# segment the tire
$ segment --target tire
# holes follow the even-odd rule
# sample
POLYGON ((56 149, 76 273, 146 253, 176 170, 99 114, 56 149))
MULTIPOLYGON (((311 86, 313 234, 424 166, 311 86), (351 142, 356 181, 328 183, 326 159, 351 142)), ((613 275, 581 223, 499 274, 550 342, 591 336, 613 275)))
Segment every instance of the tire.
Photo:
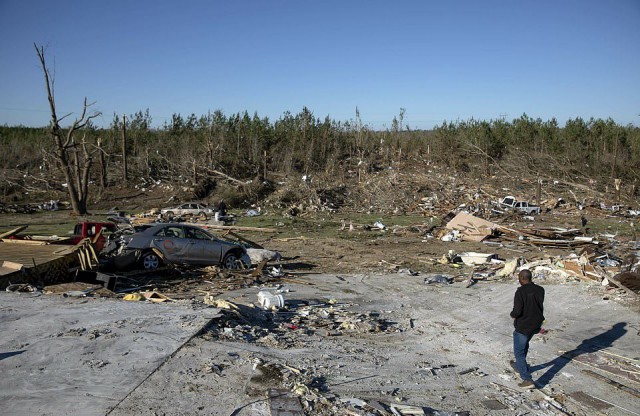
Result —
POLYGON ((140 262, 144 270, 154 270, 158 268, 162 263, 160 257, 152 251, 144 253, 140 261, 140 262))
POLYGON ((200 212, 198 215, 200 219, 207 220, 208 218, 207 214, 204 212, 200 212))
POLYGON ((239 268, 240 257, 239 257, 237 252, 230 252, 225 255, 221 265, 223 267, 221 268, 235 270, 239 268))
POLYGON ((164 216, 165 218, 170 219, 173 217, 174 217, 174 212, 170 211, 169 211, 164 214, 164 216))

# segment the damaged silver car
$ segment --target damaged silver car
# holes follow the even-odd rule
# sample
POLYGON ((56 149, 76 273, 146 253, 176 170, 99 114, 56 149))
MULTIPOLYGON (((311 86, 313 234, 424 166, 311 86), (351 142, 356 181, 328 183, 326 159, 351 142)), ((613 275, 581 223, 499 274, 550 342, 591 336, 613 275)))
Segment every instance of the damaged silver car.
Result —
POLYGON ((163 223, 151 226, 142 231, 125 237, 123 249, 125 252, 140 251, 140 265, 147 270, 155 269, 162 265, 164 258, 168 263, 202 266, 218 265, 227 269, 249 268, 251 262, 245 248, 237 243, 221 239, 211 234, 202 228, 185 224, 171 223, 163 223), (161 256, 153 250, 158 250, 161 256))

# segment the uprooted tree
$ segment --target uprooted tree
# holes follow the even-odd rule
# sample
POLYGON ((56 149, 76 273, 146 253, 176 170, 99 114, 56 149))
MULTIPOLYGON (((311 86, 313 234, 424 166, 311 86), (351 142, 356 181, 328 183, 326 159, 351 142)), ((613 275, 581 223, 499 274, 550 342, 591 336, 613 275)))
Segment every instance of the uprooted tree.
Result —
POLYGON ((88 103, 85 97, 81 115, 66 130, 60 126, 60 122, 71 114, 58 118, 56 108, 54 90, 54 80, 50 73, 46 63, 44 47, 34 44, 43 71, 51 116, 49 132, 54 143, 53 156, 66 181, 70 201, 75 214, 82 215, 87 213, 87 204, 91 167, 95 153, 102 150, 87 138, 86 130, 91 127, 91 120, 101 115, 100 112, 88 112, 93 103, 88 103))

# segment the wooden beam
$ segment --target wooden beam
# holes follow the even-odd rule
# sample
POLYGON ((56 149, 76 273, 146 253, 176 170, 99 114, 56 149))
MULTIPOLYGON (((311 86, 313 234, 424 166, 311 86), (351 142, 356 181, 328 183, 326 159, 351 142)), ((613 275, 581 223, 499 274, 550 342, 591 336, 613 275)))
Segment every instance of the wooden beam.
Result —
POLYGON ((27 226, 29 225, 25 225, 21 226, 1 234, 0 235, 0 239, 6 238, 15 235, 29 227, 27 226))
POLYGON ((590 370, 582 370, 582 372, 590 376, 605 382, 613 386, 618 389, 635 396, 640 398, 640 391, 631 387, 622 384, 616 381, 602 375, 594 372, 590 370))
POLYGON ((205 225, 201 225, 201 227, 206 228, 219 229, 226 230, 249 231, 268 232, 277 233, 281 231, 272 228, 250 227, 234 226, 230 226, 212 225, 207 224, 205 225))
POLYGON ((226 234, 230 235, 248 244, 253 248, 260 249, 264 249, 264 247, 235 233, 229 230, 226 234))

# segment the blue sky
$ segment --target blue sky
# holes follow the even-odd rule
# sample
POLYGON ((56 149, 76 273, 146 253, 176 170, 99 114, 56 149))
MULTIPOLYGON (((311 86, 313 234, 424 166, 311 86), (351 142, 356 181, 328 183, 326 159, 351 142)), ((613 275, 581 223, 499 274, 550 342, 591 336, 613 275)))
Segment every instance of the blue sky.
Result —
POLYGON ((468 119, 517 118, 523 113, 546 120, 555 116, 562 124, 567 118, 612 117, 617 123, 640 125, 640 0, 442 1, 243 1, 46 1, 0 0, 0 124, 36 126, 47 125, 49 118, 44 83, 33 44, 45 45, 49 64, 54 71, 58 113, 79 112, 85 95, 103 115, 95 121, 106 127, 114 115, 148 109, 157 127, 174 113, 201 115, 219 109, 228 114, 246 110, 276 120, 286 111, 296 113, 306 106, 318 117, 346 121, 354 118, 358 106, 363 121, 373 128, 389 128, 394 115, 406 108, 405 126, 429 129, 445 120, 468 119))

